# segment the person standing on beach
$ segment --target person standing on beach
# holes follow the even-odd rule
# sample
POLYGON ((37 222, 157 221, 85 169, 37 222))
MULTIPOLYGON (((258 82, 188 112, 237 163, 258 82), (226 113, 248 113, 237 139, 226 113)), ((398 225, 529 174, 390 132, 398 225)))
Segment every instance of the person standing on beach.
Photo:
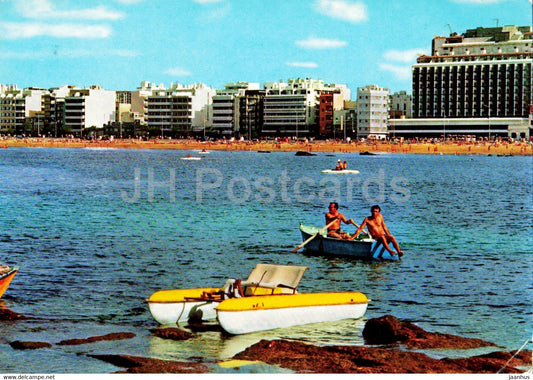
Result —
POLYGON ((394 236, 391 235, 387 227, 381 214, 381 210, 379 205, 375 205, 371 207, 371 215, 365 218, 360 226, 357 230, 354 235, 351 236, 349 240, 355 239, 363 229, 366 225, 368 228, 368 230, 373 239, 377 241, 381 241, 386 250, 392 255, 396 254, 396 252, 390 249, 389 244, 391 241, 398 254, 400 258, 405 254, 401 250, 394 236))
POLYGON ((351 238, 351 235, 345 232, 341 231, 341 221, 346 224, 352 224, 357 226, 353 219, 348 219, 342 214, 338 212, 338 203, 332 201, 329 205, 328 212, 325 214, 326 224, 327 225, 334 221, 336 222, 328 227, 327 236, 334 238, 347 240, 351 238))

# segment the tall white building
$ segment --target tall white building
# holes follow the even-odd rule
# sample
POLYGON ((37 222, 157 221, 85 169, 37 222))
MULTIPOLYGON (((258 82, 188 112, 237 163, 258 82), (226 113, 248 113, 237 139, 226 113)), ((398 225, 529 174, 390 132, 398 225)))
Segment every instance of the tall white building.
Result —
POLYGON ((105 90, 98 86, 92 86, 89 88, 80 89, 76 88, 70 89, 69 95, 65 99, 65 131, 76 135, 78 134, 83 135, 84 130, 92 127, 103 128, 105 124, 115 121, 116 104, 116 96, 115 91, 105 90))
POLYGON ((380 139, 385 139, 388 135, 388 121, 389 99, 389 90, 375 85, 368 85, 368 86, 358 88, 357 97, 357 133, 358 137, 372 137, 380 139))

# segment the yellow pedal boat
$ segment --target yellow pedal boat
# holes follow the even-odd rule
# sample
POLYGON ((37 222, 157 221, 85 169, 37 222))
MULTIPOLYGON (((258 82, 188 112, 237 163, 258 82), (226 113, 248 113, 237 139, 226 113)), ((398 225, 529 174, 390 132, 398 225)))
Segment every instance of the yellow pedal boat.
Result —
POLYGON ((18 272, 19 268, 15 266, 14 267, 4 266, 0 266, 0 298, 4 294, 12 280, 16 274, 18 272))
POLYGON ((298 293, 297 286, 308 267, 287 265, 257 264, 246 280, 229 279, 222 288, 206 288, 167 290, 155 292, 147 300, 150 311, 155 320, 164 325, 176 324, 192 320, 203 321, 216 320, 225 331, 234 335, 311 323, 333 321, 345 319, 356 319, 363 316, 370 300, 361 292, 298 293))

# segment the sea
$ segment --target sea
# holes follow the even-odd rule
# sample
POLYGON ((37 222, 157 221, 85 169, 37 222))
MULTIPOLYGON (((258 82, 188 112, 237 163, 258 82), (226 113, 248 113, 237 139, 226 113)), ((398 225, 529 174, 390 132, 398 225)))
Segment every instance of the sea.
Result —
MULTIPOLYGON (((230 367, 220 364, 261 339, 294 339, 321 345, 365 345, 362 333, 366 320, 390 314, 430 331, 483 339, 499 346, 472 350, 422 350, 431 357, 463 357, 499 350, 531 349, 533 241, 532 198, 533 158, 524 156, 379 154, 366 156, 355 153, 318 153, 313 156, 298 156, 291 152, 222 151, 144 150, 129 149, 11 148, 0 150, 0 264, 17 265, 21 269, 0 301, 0 306, 28 317, 24 320, 0 322, 0 373, 107 374, 125 370, 94 358, 91 354, 120 354, 181 361, 206 363, 212 373, 288 373, 286 369, 260 363, 230 367), (299 287, 299 292, 360 291, 372 299, 362 319, 299 326, 231 337, 215 329, 194 332, 194 338, 184 341, 163 340, 150 331, 159 326, 148 310, 146 300, 155 290, 220 286, 229 278, 245 279, 257 263, 302 265, 308 267, 299 287), (386 224, 406 254, 399 260, 381 262, 311 255, 293 249, 302 242, 299 223, 322 227, 329 202, 339 202, 339 211, 359 225, 375 203, 380 205, 386 224), (134 332, 133 339, 99 342, 70 346, 56 344, 63 340, 98 336, 118 332, 134 332), (16 351, 8 343, 16 341, 51 342, 52 348, 16 351), (359 170, 359 174, 324 174, 321 170, 333 168, 338 160, 347 161, 349 169, 359 170)), ((356 229, 350 225, 342 228, 350 233, 356 229)))

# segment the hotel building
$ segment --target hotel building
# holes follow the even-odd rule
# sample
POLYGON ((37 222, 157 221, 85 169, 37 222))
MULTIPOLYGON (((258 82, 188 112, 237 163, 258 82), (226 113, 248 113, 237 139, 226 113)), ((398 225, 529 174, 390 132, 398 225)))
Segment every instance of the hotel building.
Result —
POLYGON ((528 121, 532 89, 532 27, 505 26, 492 28, 480 28, 468 30, 462 35, 453 33, 448 37, 437 37, 433 38, 431 55, 419 57, 416 64, 412 66, 413 82, 413 119, 391 120, 391 134, 398 136, 430 136, 435 137, 448 134, 468 134, 490 137, 499 136, 529 138, 531 128, 528 121))

